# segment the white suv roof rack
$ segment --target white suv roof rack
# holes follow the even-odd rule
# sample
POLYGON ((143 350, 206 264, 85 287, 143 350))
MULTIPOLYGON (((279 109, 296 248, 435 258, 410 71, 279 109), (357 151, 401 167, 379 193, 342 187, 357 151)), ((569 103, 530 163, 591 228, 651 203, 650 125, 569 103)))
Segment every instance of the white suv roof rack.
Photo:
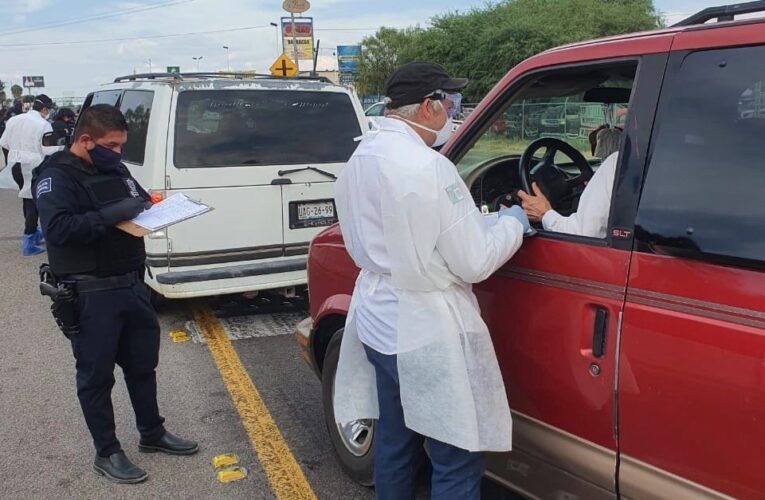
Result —
POLYGON ((154 80, 179 82, 188 79, 223 79, 246 80, 258 80, 262 79, 283 80, 315 81, 325 83, 333 83, 328 78, 317 75, 301 75, 293 77, 280 77, 269 74, 258 74, 239 72, 197 72, 195 73, 147 73, 133 74, 122 76, 115 78, 114 83, 129 81, 146 80, 154 80))

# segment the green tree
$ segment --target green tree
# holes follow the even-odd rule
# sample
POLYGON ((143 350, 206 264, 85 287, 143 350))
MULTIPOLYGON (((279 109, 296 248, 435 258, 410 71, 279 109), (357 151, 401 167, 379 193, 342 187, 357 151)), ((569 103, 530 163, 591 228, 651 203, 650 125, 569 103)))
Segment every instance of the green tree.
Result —
POLYGON ((35 99, 35 97, 36 96, 27 94, 22 96, 22 102, 25 103, 33 103, 35 99))
MULTIPOLYGON (((453 74, 471 79, 464 95, 468 101, 479 101, 508 70, 525 59, 553 47, 574 42, 624 33, 654 29, 662 25, 651 0, 503 0, 496 3, 462 13, 454 12, 435 17, 430 28, 399 31, 382 28, 376 35, 365 40, 362 46, 365 53, 361 59, 377 60, 383 53, 387 66, 377 66, 373 82, 383 81, 395 66, 415 60, 430 60, 442 64, 453 74)), ((361 86, 359 90, 363 94, 369 87, 361 86)))
POLYGON ((385 80, 393 71, 399 63, 399 54, 405 50, 407 44, 412 42, 413 34, 420 30, 416 28, 401 30, 382 27, 374 35, 366 38, 362 41, 362 52, 360 60, 356 85, 359 93, 363 95, 379 95, 383 94, 385 80))
POLYGON ((1 81, 0 82, 0 106, 4 105, 5 102, 7 98, 5 91, 5 86, 6 86, 5 82, 1 81))
POLYGON ((11 92, 14 98, 16 99, 20 98, 23 94, 23 88, 17 84, 14 84, 11 88, 11 92))

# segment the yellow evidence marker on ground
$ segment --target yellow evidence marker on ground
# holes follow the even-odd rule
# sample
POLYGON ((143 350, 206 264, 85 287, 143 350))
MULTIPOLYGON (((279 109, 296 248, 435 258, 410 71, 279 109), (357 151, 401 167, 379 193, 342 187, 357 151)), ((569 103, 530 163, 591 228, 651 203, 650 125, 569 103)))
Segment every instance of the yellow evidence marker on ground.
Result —
POLYGON ((247 469, 243 467, 238 465, 234 465, 229 467, 223 468, 217 471, 218 480, 222 483, 226 483, 236 481, 243 479, 247 477, 247 469))
POLYGON ((170 336, 173 342, 178 343, 189 341, 190 339, 189 335, 184 331, 180 330, 170 331, 170 336))
POLYGON ((239 460, 237 455, 232 453, 227 454, 223 454, 213 457, 212 464, 216 470, 217 475, 219 482, 226 483, 243 479, 247 476, 247 469, 237 464, 239 460))
POLYGON ((231 453, 225 454, 218 455, 212 458, 212 466, 216 469, 227 467, 233 465, 237 465, 239 462, 238 455, 231 453))

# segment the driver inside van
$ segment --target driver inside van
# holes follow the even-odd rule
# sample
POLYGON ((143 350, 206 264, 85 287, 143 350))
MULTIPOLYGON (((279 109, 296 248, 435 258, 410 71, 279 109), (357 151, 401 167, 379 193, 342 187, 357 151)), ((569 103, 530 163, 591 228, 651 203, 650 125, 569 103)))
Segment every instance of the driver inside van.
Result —
POLYGON ((584 189, 580 199, 577 211, 566 218, 553 209, 548 199, 542 192, 536 182, 532 183, 533 195, 519 190, 518 195, 521 199, 523 208, 532 222, 541 222, 544 230, 597 238, 605 238, 607 229, 613 187, 618 159, 618 153, 622 132, 621 128, 605 125, 592 132, 590 142, 593 147, 593 155, 604 160, 584 189))

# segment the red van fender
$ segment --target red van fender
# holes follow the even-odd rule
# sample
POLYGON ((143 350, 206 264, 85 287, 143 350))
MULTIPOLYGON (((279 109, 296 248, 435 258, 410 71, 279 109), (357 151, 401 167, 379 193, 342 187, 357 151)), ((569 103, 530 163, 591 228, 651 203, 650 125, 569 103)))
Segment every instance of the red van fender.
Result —
POLYGON ((351 295, 347 294, 337 294, 329 297, 324 301, 314 315, 314 328, 318 327, 322 320, 324 318, 329 315, 339 315, 347 317, 349 309, 350 309, 351 295))

